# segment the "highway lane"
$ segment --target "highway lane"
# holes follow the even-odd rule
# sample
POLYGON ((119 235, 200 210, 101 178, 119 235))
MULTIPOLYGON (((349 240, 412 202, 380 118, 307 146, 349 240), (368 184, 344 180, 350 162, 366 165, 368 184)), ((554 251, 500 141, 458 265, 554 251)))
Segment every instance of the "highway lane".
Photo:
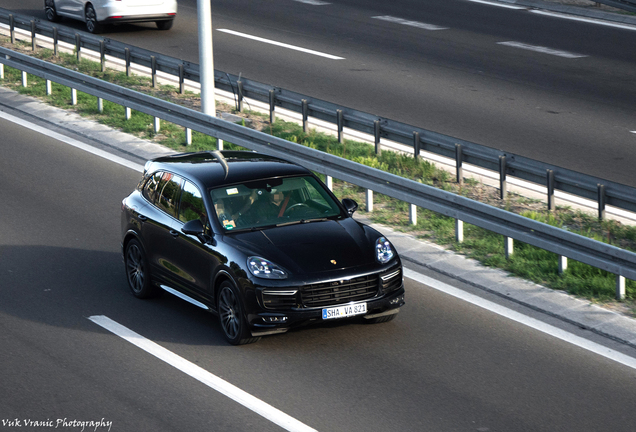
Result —
MULTIPOLYGON (((392 2, 341 1, 315 6, 291 0, 267 1, 244 1, 214 0, 213 5, 214 29, 227 29, 342 57, 345 60, 331 60, 215 31, 215 68, 253 79, 447 134, 634 186, 636 180, 631 174, 631 162, 635 155, 635 92, 634 51, 624 48, 636 44, 636 32, 536 15, 523 10, 510 10, 461 0, 417 2, 403 0, 392 2), (444 28, 434 31, 375 18, 380 15, 444 28), (540 48, 544 53, 518 48, 519 43, 540 48), (585 56, 570 58, 554 55, 553 51, 585 56), (517 46, 501 45, 513 41, 517 46)), ((195 0, 180 1, 178 21, 170 32, 158 32, 150 25, 112 27, 106 36, 198 63, 195 0)), ((40 0, 27 0, 18 4, 13 0, 1 0, 0 6, 44 18, 40 0)), ((82 24, 65 21, 65 25, 82 29, 82 24)))
POLYGON ((0 348, 1 419, 111 420, 113 430, 280 430, 279 427, 95 325, 87 317, 106 316, 318 430, 368 430, 520 431, 524 430, 569 431, 592 430, 632 431, 636 415, 633 410, 635 371, 407 279, 407 303, 397 320, 382 325, 336 324, 301 329, 240 348, 226 345, 214 317, 168 294, 151 301, 139 301, 127 292, 119 249, 119 202, 137 184, 140 174, 1 119, 0 166, 0 348))

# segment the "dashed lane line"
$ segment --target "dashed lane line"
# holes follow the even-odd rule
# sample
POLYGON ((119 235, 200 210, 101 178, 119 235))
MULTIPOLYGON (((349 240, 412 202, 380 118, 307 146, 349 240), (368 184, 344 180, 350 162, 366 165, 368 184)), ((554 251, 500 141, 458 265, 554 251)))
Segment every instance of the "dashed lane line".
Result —
POLYGON ((390 22, 402 25, 414 27, 432 31, 441 30, 445 30, 449 27, 444 27, 431 24, 408 20, 401 18, 386 15, 384 16, 375 16, 371 18, 389 22, 390 22))
POLYGON ((586 55, 578 54, 549 48, 540 46, 531 45, 519 42, 511 41, 507 41, 505 42, 499 42, 496 44, 527 50, 560 57, 572 59, 578 58, 589 57, 586 55))

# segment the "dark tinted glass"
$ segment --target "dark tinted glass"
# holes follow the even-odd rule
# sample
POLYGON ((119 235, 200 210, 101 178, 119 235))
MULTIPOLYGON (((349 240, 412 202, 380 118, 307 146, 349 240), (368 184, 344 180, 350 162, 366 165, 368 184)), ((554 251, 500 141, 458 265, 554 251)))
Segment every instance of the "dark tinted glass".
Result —
POLYGON ((143 194, 146 199, 153 203, 157 200, 157 192, 159 184, 163 175, 163 172, 157 172, 151 176, 144 186, 143 190, 143 194))
POLYGON ((163 210, 170 215, 176 217, 176 206, 181 188, 181 178, 170 173, 164 173, 164 174, 158 186, 158 198, 156 202, 157 207, 163 210))
POLYGON ((202 196, 197 187, 189 181, 185 181, 185 182, 181 197, 181 202, 179 212, 179 220, 186 222, 193 220, 200 219, 205 227, 207 221, 206 212, 202 196))

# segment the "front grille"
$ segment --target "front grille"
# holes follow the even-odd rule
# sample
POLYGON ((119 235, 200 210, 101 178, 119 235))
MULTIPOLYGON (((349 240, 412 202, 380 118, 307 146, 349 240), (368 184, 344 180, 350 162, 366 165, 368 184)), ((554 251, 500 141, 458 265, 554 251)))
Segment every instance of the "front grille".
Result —
POLYGON ((398 289, 402 284, 402 271, 401 266, 400 268, 391 270, 381 275, 380 278, 382 285, 382 289, 383 293, 389 293, 398 289))
POLYGON ((318 307, 342 304, 351 302, 360 301, 372 298, 378 293, 378 274, 373 274, 348 280, 336 281, 307 285, 301 289, 302 304, 306 307, 318 307))

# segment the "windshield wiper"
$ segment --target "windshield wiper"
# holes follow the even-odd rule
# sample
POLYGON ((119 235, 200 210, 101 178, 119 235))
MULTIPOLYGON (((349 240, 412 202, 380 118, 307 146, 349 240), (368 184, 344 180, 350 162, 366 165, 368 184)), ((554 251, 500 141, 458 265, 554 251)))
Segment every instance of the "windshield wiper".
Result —
POLYGON ((309 219, 303 219, 296 221, 287 222, 278 224, 275 226, 278 227, 287 226, 296 224, 316 222, 322 221, 326 221, 328 219, 325 217, 321 218, 309 219))

